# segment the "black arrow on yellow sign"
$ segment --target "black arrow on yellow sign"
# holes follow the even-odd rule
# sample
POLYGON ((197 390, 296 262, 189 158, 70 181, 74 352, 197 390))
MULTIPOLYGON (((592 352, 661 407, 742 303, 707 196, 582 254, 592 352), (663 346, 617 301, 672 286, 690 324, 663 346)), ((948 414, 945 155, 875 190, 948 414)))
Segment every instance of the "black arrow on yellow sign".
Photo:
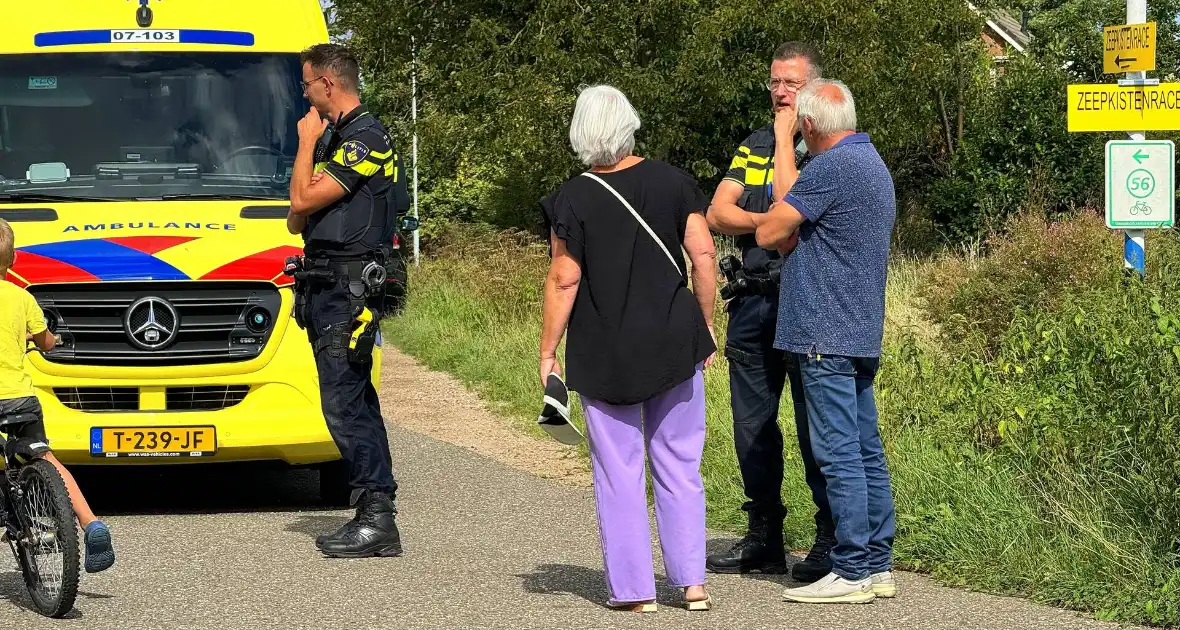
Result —
POLYGON ((1120 55, 1116 55, 1115 61, 1116 65, 1121 67, 1126 64, 1137 61, 1137 58, 1133 57, 1131 58, 1125 58, 1120 55))

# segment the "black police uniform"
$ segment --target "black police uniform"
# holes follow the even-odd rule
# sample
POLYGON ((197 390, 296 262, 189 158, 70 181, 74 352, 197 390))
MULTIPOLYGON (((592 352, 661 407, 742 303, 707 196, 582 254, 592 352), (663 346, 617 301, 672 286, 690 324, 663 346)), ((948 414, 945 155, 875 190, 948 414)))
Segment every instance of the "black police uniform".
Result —
MULTIPOLYGON (((785 552, 782 539, 782 525, 786 512, 781 496, 784 440, 778 422, 780 400, 786 381, 790 381, 797 435, 808 481, 816 506, 817 544, 807 562, 796 565, 795 577, 811 581, 813 573, 823 570, 814 580, 828 573, 827 551, 834 542, 834 529, 823 476, 812 455, 801 377, 789 354, 774 348, 779 300, 780 271, 783 260, 779 252, 758 247, 753 233, 735 239, 742 252, 742 269, 750 280, 746 292, 731 299, 727 307, 729 315, 725 353, 729 363, 735 447, 747 499, 741 508, 748 512, 749 532, 728 552, 710 556, 706 564, 711 571, 728 573, 753 571, 785 573, 785 552)), ((755 131, 739 145, 725 178, 744 185, 737 205, 748 212, 763 213, 769 210, 773 188, 774 132, 773 123, 755 131)), ((797 132, 795 161, 802 170, 809 159, 797 132)))
POLYGON ((398 215, 408 204, 402 164, 383 125, 361 105, 338 119, 317 144, 316 169, 338 182, 347 192, 338 202, 311 215, 304 230, 304 252, 297 290, 301 297, 298 314, 315 352, 323 411, 328 428, 349 469, 349 484, 353 489, 350 501, 357 504, 357 517, 332 535, 318 537, 317 544, 326 554, 345 557, 401 554, 401 544, 394 521, 396 482, 378 396, 371 379, 373 346, 376 342, 379 323, 387 308, 382 269, 389 264, 398 215))

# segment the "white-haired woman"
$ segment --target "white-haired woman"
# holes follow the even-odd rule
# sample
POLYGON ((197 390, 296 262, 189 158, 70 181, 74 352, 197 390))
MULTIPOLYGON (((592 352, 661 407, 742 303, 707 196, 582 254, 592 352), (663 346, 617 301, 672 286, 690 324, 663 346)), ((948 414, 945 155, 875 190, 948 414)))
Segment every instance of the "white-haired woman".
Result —
POLYGON ((716 350, 711 324, 716 291, 715 252, 704 214, 709 202, 691 175, 666 163, 633 155, 634 135, 641 122, 626 97, 612 86, 593 86, 580 93, 570 127, 570 145, 590 170, 569 180, 541 202, 550 231, 551 265, 545 287, 540 362, 542 384, 551 372, 561 372, 555 355, 562 335, 567 333, 566 384, 580 395, 586 414, 597 510, 610 606, 642 612, 655 610, 655 584, 645 485, 645 450, 651 462, 657 522, 666 573, 672 586, 684 589, 686 606, 694 611, 710 608, 705 586, 705 501, 700 469, 705 433, 704 372, 716 350), (692 291, 688 287, 682 245, 692 259, 692 291))

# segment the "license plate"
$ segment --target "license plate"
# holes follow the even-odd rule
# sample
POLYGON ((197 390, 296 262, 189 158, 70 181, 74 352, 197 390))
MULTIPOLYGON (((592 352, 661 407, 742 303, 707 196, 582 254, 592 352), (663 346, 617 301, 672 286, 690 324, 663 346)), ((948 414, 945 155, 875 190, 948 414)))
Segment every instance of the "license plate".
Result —
POLYGON ((216 432, 213 426, 186 426, 184 427, 95 427, 91 429, 90 450, 92 457, 114 458, 121 457, 200 457, 212 455, 216 452, 216 432))

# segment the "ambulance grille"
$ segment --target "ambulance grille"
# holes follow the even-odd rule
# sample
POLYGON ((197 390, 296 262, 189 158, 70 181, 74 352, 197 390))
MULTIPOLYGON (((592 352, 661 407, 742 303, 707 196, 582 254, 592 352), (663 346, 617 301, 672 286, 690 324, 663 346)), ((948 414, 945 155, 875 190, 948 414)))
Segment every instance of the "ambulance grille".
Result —
POLYGON ((54 388, 54 392, 59 401, 68 408, 79 411, 88 412, 119 412, 134 411, 139 408, 139 389, 132 387, 64 387, 54 388))
POLYGON ((245 385, 223 386, 169 387, 166 393, 166 406, 169 411, 202 411, 217 410, 232 407, 242 402, 249 391, 249 386, 245 385))
POLYGON ((29 289, 44 310, 51 326, 64 342, 46 355, 46 359, 56 363, 78 365, 147 367, 241 362, 256 358, 268 342, 278 318, 281 301, 277 288, 269 283, 211 282, 190 281, 186 282, 162 282, 38 285, 29 289), (134 343, 129 333, 141 328, 148 321, 145 303, 152 302, 154 320, 162 330, 139 335, 139 343, 134 343), (247 314, 253 315, 265 311, 267 324, 264 330, 251 329, 246 326, 247 314), (166 338, 170 330, 176 331, 171 339, 166 338), (168 307, 175 310, 175 322, 168 307))
MULTIPOLYGON (((53 390, 56 397, 66 408, 86 412, 128 412, 140 410, 140 389, 132 387, 97 387, 58 387, 53 390)), ((165 388, 165 407, 167 411, 209 411, 230 408, 242 402, 251 389, 248 385, 217 385, 213 386, 178 386, 165 388)))

